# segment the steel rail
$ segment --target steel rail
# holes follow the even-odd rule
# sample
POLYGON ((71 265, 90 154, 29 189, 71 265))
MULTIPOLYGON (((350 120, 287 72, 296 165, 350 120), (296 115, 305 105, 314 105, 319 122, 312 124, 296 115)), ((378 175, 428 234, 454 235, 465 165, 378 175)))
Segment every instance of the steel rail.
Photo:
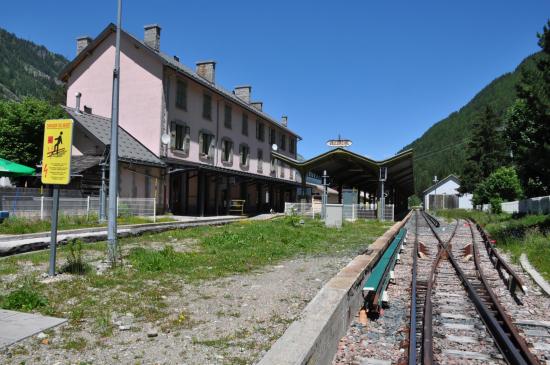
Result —
POLYGON ((435 227, 440 227, 440 223, 438 219, 435 218, 435 217, 428 213, 424 211, 423 213, 425 218, 429 219, 435 227))
POLYGON ((418 210, 415 210, 415 230, 414 243, 412 255, 413 263, 412 262, 411 295, 410 320, 409 335, 409 341, 408 364, 411 365, 416 365, 417 358, 416 337, 416 330, 417 310, 416 306, 417 290, 416 282, 417 278, 417 264, 419 248, 418 239, 418 210))
POLYGON ((453 239, 458 227, 458 220, 448 240, 444 243, 440 236, 435 230, 425 212, 421 212, 423 216, 435 237, 439 242, 437 254, 430 271, 425 297, 423 312, 422 341, 422 348, 421 352, 422 358, 422 364, 427 365, 433 365, 434 362, 433 357, 433 306, 431 298, 432 296, 433 287, 436 277, 436 271, 449 243, 453 239))
POLYGON ((477 223, 474 219, 470 219, 474 223, 484 242, 484 244, 490 260, 497 271, 502 280, 507 286, 512 295, 518 304, 520 304, 515 291, 519 288, 524 295, 525 293, 524 285, 522 280, 504 259, 502 258, 493 245, 490 238, 481 225, 477 223), (507 279, 502 272, 502 268, 508 275, 507 279))
POLYGON ((520 355, 527 364, 541 364, 534 354, 532 354, 524 338, 522 337, 509 316, 489 285, 481 266, 478 247, 473 229, 473 223, 469 220, 468 223, 472 237, 474 262, 479 278, 483 285, 484 289, 488 294, 495 312, 495 316, 504 332, 504 337, 512 342, 514 347, 512 348, 508 347, 502 348, 500 343, 496 342, 502 352, 509 354, 504 354, 507 359, 515 360, 520 355))
MULTIPOLYGON (((535 357, 535 362, 526 361, 518 348, 510 338, 514 329, 505 330, 503 318, 499 321, 483 302, 476 290, 463 271, 449 248, 449 243, 453 238, 459 223, 458 219, 452 237, 444 244, 439 235, 435 230, 428 218, 424 215, 427 223, 439 242, 440 251, 445 251, 450 262, 467 292, 468 296, 473 303, 480 316, 494 339, 497 346, 508 363, 512 365, 541 365, 535 357)), ((429 347, 423 347, 422 352, 424 365, 433 364, 433 349, 430 337, 428 342, 423 337, 423 346, 426 342, 429 347), (431 363, 425 359, 432 359, 431 363)), ((497 299, 493 296, 491 305, 496 308, 500 304, 497 299)), ((429 314, 427 318, 431 319, 431 313, 425 311, 424 324, 424 330, 426 330, 426 314, 429 314)), ((429 300, 431 292, 426 294, 426 304, 429 300)), ((423 336, 429 335, 431 330, 423 332, 423 336)), ((483 274, 478 270, 479 276, 483 274)), ((490 293, 488 289, 486 293, 490 293)))

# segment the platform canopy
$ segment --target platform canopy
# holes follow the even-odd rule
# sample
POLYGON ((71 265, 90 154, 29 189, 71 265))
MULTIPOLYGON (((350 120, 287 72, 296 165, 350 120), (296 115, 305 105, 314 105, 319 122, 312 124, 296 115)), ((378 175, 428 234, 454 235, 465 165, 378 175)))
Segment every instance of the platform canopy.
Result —
POLYGON ((408 150, 400 153, 390 158, 381 161, 377 161, 342 148, 336 148, 305 161, 298 161, 276 152, 272 152, 273 157, 298 170, 303 177, 310 173, 320 176, 326 171, 329 177, 331 186, 343 186, 373 193, 378 192, 380 168, 387 167, 386 191, 393 189, 403 197, 408 197, 414 193, 413 163, 413 150, 408 150))

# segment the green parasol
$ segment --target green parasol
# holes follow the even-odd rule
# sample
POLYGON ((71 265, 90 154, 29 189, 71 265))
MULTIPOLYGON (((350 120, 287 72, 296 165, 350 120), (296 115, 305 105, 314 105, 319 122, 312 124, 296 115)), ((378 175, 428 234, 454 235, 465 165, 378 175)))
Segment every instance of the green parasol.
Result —
POLYGON ((16 177, 21 176, 34 175, 35 169, 30 167, 19 164, 2 158, 0 158, 0 177, 16 177))

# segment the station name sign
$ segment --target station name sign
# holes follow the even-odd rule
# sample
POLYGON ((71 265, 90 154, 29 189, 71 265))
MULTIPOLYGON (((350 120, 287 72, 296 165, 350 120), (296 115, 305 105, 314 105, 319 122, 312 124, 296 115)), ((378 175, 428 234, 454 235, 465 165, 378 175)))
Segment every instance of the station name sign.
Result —
POLYGON ((333 139, 327 141, 327 145, 331 147, 348 147, 352 145, 352 141, 347 139, 333 139))

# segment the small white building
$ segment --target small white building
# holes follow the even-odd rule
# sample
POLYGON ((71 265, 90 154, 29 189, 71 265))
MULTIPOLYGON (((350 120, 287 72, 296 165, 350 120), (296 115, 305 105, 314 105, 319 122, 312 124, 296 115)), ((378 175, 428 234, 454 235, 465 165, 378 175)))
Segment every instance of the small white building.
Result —
POLYGON ((424 209, 428 210, 435 209, 451 209, 455 208, 468 209, 473 209, 472 200, 472 195, 468 194, 460 195, 458 190, 460 187, 460 179, 454 175, 450 175, 423 191, 424 209))

